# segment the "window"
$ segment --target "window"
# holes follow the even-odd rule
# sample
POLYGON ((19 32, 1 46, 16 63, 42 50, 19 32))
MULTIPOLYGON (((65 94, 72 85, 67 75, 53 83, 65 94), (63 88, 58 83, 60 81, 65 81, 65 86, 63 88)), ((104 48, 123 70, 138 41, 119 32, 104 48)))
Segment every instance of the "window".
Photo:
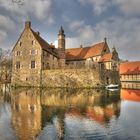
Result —
POLYGON ((35 61, 31 61, 31 69, 35 68, 35 61))
POLYGON ((22 44, 21 40, 20 42, 19 40, 19 46, 23 45, 22 44))
POLYGON ((47 69, 51 68, 50 67, 48 62, 47 65, 47 69))
POLYGON ((16 69, 20 69, 20 62, 18 62, 20 61, 16 62, 16 69))
POLYGON ((20 50, 19 52, 18 50, 16 53, 17 56, 20 56, 21 54, 20 50))
POLYGON ((32 42, 32 45, 35 45, 36 41, 34 39, 32 42))
POLYGON ((33 55, 37 54, 37 50, 31 50, 30 54, 31 52, 31 55, 33 55))
POLYGON ((45 67, 45 63, 43 61, 42 64, 43 70, 45 67))
POLYGON ((45 57, 47 53, 47 52, 43 50, 43 57, 45 57))
POLYGON ((50 54, 47 52, 46 51, 47 55, 46 53, 47 57, 50 57, 50 54))

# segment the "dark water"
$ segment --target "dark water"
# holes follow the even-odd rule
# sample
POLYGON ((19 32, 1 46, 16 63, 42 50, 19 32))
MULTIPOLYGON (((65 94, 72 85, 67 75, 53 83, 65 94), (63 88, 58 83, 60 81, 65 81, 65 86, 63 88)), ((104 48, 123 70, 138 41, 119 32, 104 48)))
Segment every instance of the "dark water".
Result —
POLYGON ((56 89, 48 89, 44 90, 36 89, 17 89, 7 93, 0 93, 0 140, 95 140, 139 140, 140 138, 140 90, 122 90, 113 92, 104 90, 105 91, 91 90, 86 89, 84 90, 56 89))

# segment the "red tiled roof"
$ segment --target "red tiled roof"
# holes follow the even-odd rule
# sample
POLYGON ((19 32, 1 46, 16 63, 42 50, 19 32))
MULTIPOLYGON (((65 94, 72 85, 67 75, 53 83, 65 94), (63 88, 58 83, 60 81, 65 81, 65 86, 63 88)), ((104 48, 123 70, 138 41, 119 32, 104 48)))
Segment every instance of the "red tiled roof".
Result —
POLYGON ((107 62, 111 60, 112 58, 112 53, 109 53, 104 55, 100 58, 99 62, 107 62))
POLYGON ((96 56, 101 55, 102 52, 105 45, 105 42, 100 42, 102 43, 99 43, 89 47, 79 48, 74 48, 66 49, 66 59, 69 60, 81 60, 96 56))
POLYGON ((134 62, 129 62, 121 63, 120 66, 120 74, 140 74, 140 61, 136 61, 134 62))
POLYGON ((140 102, 140 91, 138 90, 132 90, 128 89, 130 90, 126 89, 121 89, 121 99, 129 100, 133 101, 140 102))

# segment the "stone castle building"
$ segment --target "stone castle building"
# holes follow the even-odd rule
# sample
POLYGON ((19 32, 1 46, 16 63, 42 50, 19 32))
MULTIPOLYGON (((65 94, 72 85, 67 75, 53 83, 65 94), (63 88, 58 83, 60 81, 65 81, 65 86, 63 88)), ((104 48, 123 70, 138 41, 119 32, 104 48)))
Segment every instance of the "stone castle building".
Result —
POLYGON ((44 40, 40 35, 39 32, 35 32, 31 27, 31 23, 32 22, 28 21, 26 22, 25 23, 25 27, 14 47, 12 51, 12 85, 15 86, 19 84, 19 83, 23 83, 23 85, 31 85, 29 84, 34 83, 33 85, 39 86, 41 82, 42 72, 44 70, 50 69, 69 68, 95 68, 106 69, 113 70, 111 69, 117 70, 118 68, 119 59, 118 54, 115 48, 113 48, 112 53, 110 50, 105 37, 104 41, 87 47, 83 47, 82 45, 78 48, 74 48, 66 49, 65 46, 65 36, 64 29, 61 27, 58 34, 58 48, 44 40))

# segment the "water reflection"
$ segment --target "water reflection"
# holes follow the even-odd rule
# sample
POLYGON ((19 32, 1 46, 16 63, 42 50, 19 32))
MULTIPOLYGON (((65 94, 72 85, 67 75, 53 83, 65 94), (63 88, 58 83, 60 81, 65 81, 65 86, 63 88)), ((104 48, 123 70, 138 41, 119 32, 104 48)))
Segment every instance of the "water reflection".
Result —
MULTIPOLYGON (((67 131, 71 128, 73 129, 71 133, 74 133, 75 129, 71 124, 73 124, 73 118, 74 120, 78 119, 81 122, 86 121, 90 121, 98 124, 106 128, 109 122, 112 117, 118 118, 120 111, 120 101, 119 94, 108 92, 103 91, 83 90, 79 90, 57 89, 52 89, 44 90, 40 91, 39 89, 19 89, 11 91, 11 101, 12 115, 11 119, 13 127, 16 132, 18 139, 23 140, 32 140, 36 137, 39 139, 71 139, 71 137, 76 138, 76 135, 70 134, 70 131, 67 131)), ((85 128, 81 129, 80 134, 85 128)), ((79 136, 80 139, 84 136, 79 136)))
POLYGON ((133 101, 140 102, 140 90, 134 89, 121 89, 121 99, 133 101))
POLYGON ((139 128, 140 124, 138 118, 140 118, 139 108, 140 106, 140 90, 127 90, 121 89, 121 91, 114 91, 116 92, 108 91, 89 90, 87 89, 82 90, 62 89, 48 89, 44 90, 36 89, 17 89, 7 93, 1 94, 0 99, 0 125, 2 126, 0 129, 0 134, 4 140, 36 140, 73 140, 104 139, 139 139, 140 130, 139 128), (129 128, 131 128, 131 132, 129 132, 129 128), (122 99, 120 101, 120 94, 122 99), (8 133, 6 136, 6 132, 8 133))
POLYGON ((13 127, 15 130, 17 135, 20 140, 34 140, 35 138, 39 133, 41 129, 41 107, 39 91, 37 90, 24 90, 15 90, 11 92, 11 106, 12 114, 11 119, 13 127))

